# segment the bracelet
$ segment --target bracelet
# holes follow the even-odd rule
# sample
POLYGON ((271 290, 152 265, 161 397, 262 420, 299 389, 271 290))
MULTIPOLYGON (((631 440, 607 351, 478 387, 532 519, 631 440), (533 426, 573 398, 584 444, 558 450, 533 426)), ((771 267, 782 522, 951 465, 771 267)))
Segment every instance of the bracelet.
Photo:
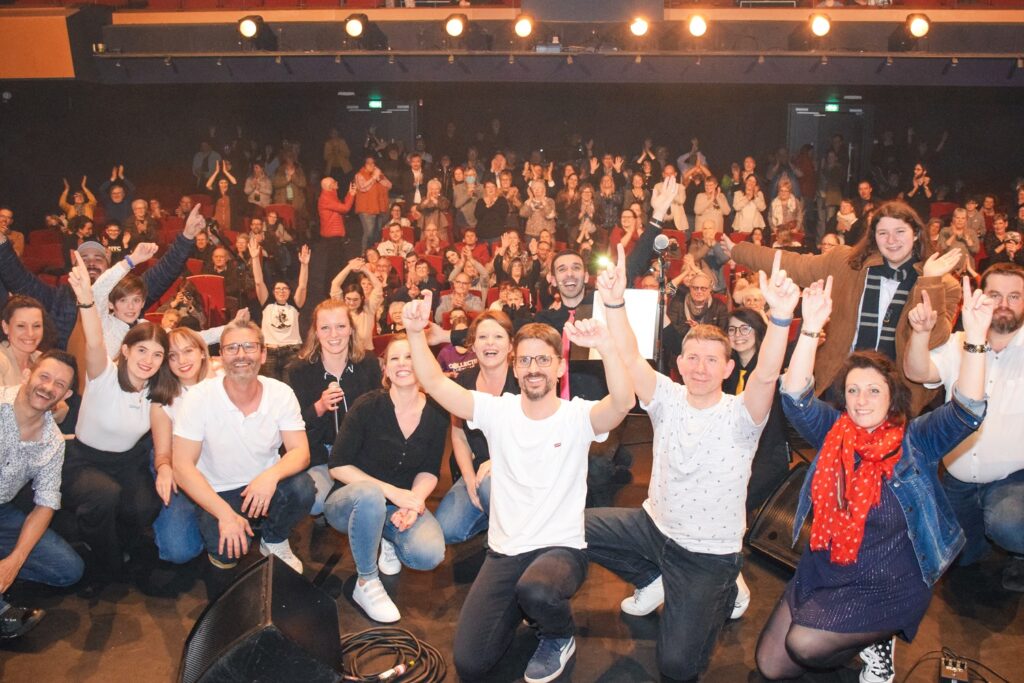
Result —
POLYGON ((123 260, 128 264, 130 269, 134 269, 135 265, 133 261, 130 256, 125 256, 123 260))
POLYGON ((806 330, 801 330, 800 333, 801 335, 816 339, 820 338, 823 333, 822 329, 816 332, 810 332, 806 330))
POLYGON ((79 302, 77 302, 77 307, 81 309, 85 309, 93 307, 95 305, 94 301, 86 304, 79 302))
POLYGON ((607 309, 619 309, 624 308, 625 304, 624 301, 622 303, 616 304, 604 303, 604 307, 607 309))
POLYGON ((780 327, 789 327, 792 322, 792 318, 786 319, 781 319, 777 318, 772 315, 769 315, 769 321, 773 324, 780 327))
POLYGON ((965 341, 963 344, 963 351, 970 353, 986 353, 991 347, 987 342, 983 344, 972 344, 965 341))

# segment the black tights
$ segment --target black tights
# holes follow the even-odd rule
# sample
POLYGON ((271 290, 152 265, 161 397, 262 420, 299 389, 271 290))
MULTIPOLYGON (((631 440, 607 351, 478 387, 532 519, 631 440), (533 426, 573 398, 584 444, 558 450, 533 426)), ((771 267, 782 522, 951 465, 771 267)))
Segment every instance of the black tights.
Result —
POLYGON ((797 678, 810 669, 828 669, 842 666, 867 646, 890 638, 892 634, 885 632, 861 633, 840 633, 815 629, 793 624, 790 608, 783 594, 759 637, 756 650, 756 663, 759 671, 764 678, 774 680, 797 678))

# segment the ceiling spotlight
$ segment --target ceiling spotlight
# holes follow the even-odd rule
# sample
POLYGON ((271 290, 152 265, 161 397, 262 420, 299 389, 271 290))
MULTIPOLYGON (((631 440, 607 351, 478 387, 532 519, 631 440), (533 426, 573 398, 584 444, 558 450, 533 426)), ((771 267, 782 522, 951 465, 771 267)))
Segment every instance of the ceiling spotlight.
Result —
POLYGON ((820 65, 825 66, 829 64, 828 58, 826 55, 822 55, 820 59, 820 65))
POLYGON ((690 34, 695 37, 701 37, 707 32, 708 26, 706 18, 698 13, 689 18, 688 23, 688 29, 690 34))
POLYGON ((1023 58, 1018 57, 1016 61, 1016 65, 1018 69, 1024 69, 1024 58, 1023 58))
POLYGON ((172 62, 171 57, 167 56, 169 57, 165 57, 164 62, 165 66, 169 67, 172 66, 172 62))
POLYGON ((513 65, 515 64, 515 56, 511 53, 508 58, 508 64, 513 65))
POLYGON ((353 38, 358 38, 363 34, 368 22, 368 17, 364 14, 351 14, 345 21, 344 25, 346 34, 353 38))
POLYGON ((252 39, 256 37, 260 30, 263 24, 263 18, 257 15, 250 15, 239 20, 237 27, 241 36, 246 39, 252 39))
POLYGON ((757 64, 762 65, 765 63, 765 59, 764 55, 759 55, 757 59, 757 64))
POLYGON ((566 59, 566 63, 571 66, 574 62, 573 57, 572 55, 568 55, 566 59))
POLYGON ((638 16, 634 18, 630 24, 630 30, 633 35, 639 37, 646 35, 649 29, 649 21, 643 17, 638 16))
POLYGON ((279 65, 283 63, 283 59, 282 58, 279 54, 275 59, 275 63, 279 65))
POLYGON ((641 64, 642 62, 642 56, 638 54, 635 58, 635 64, 641 64))
POLYGON ((809 22, 810 29, 813 35, 817 37, 823 37, 829 33, 831 26, 830 20, 827 15, 818 13, 811 16, 809 22))
POLYGON ((216 61, 216 66, 220 67, 224 65, 223 64, 222 58, 218 57, 216 61))
POLYGON ((952 57, 950 61, 950 65, 953 67, 957 67, 959 63, 959 61, 957 57, 952 57))
POLYGON ((336 55, 334 60, 335 64, 341 64, 342 60, 342 59, 341 55, 336 55))
POLYGON ((458 37, 463 34, 468 24, 468 17, 464 14, 452 14, 446 19, 444 24, 446 33, 452 37, 458 37))
POLYGON ((237 28, 242 40, 243 50, 255 50, 272 51, 277 49, 277 36, 259 15, 250 15, 238 20, 237 28))
POLYGON ((393 65, 396 63, 396 59, 394 55, 392 54, 388 56, 388 63, 389 65, 393 65))
POLYGON ((514 31, 519 38, 527 38, 533 32, 534 24, 533 18, 525 14, 520 14, 516 19, 514 25, 514 31))
POLYGON ((450 64, 454 64, 455 62, 455 58, 453 54, 449 54, 448 57, 448 63, 450 64))
POLYGON ((906 26, 907 30, 912 37, 917 39, 922 38, 927 35, 930 29, 930 21, 926 15, 919 13, 907 15, 906 22, 906 26))
POLYGON ((885 62, 886 66, 891 66, 894 64, 894 60, 891 56, 887 56, 885 62))

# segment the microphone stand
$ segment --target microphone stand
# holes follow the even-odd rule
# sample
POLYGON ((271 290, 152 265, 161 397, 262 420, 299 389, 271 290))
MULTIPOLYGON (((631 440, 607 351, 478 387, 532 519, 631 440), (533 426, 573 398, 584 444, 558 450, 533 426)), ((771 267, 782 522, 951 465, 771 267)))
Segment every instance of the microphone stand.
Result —
POLYGON ((654 342, 654 355, 656 371, 667 376, 668 372, 663 351, 662 337, 663 333, 663 323, 667 298, 667 266, 664 252, 656 252, 659 266, 658 287, 658 300, 656 311, 654 342))

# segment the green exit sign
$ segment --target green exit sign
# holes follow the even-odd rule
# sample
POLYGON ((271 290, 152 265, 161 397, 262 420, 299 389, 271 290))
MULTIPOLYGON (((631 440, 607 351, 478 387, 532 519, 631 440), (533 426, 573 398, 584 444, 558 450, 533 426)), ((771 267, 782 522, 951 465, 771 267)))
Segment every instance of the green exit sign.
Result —
POLYGON ((378 100, 369 100, 368 106, 372 109, 382 109, 382 100, 376 99, 378 100))
MULTIPOLYGON (((838 103, 826 103, 825 106, 825 112, 839 112, 840 107, 838 103)), ((371 105, 372 107, 372 102, 371 105)))

